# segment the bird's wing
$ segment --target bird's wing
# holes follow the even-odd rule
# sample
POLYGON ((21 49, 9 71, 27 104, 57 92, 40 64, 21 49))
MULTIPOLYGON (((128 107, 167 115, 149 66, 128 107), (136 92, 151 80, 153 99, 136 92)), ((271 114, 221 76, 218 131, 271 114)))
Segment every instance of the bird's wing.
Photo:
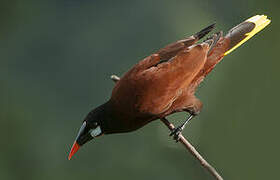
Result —
POLYGON ((189 37, 170 44, 156 52, 156 54, 159 54, 161 61, 168 60, 174 57, 177 53, 185 48, 190 46, 194 44, 199 40, 209 33, 209 32, 213 30, 215 26, 215 24, 213 24, 205 28, 193 35, 189 37))
MULTIPOLYGON (((187 88, 191 81, 204 65, 206 60, 207 54, 210 47, 208 43, 201 43, 203 44, 194 45, 181 51, 170 61, 162 63, 144 70, 135 69, 133 68, 122 77, 120 81, 117 82, 113 90, 111 100, 120 107, 125 107, 123 111, 126 112, 131 112, 136 111, 141 113, 139 114, 147 114, 158 115, 169 109, 174 101, 179 97, 184 90, 184 88, 187 88)), ((159 55, 153 55, 145 59, 148 61, 159 59, 159 55)))
POLYGON ((212 25, 205 28, 199 32, 187 38, 168 45, 150 56, 141 61, 128 71, 115 86, 111 98, 117 104, 126 103, 122 105, 127 109, 124 111, 132 111, 136 109, 144 114, 158 114, 164 111, 175 101, 183 87, 188 85, 190 82, 203 66, 205 62, 208 50, 209 50, 211 42, 207 42, 195 45, 196 42, 203 37, 213 29, 215 25, 212 25), (128 96, 133 92, 134 96, 128 96))
POLYGON ((205 28, 200 31, 189 37, 175 42, 168 45, 163 48, 162 48, 150 56, 141 61, 133 67, 133 69, 138 71, 140 70, 144 70, 162 63, 169 61, 173 58, 181 51, 193 45, 199 40, 209 33, 209 32, 213 30, 215 26, 215 24, 213 24, 205 28))
POLYGON ((159 114, 167 110, 172 104, 181 94, 184 90, 184 88, 187 88, 192 80, 196 75, 203 67, 205 63, 208 51, 210 47, 206 42, 201 44, 195 45, 181 51, 170 61, 166 62, 150 68, 144 71, 139 72, 135 75, 133 79, 139 87, 134 88, 134 92, 136 92, 141 98, 138 99, 135 104, 140 112, 146 112, 152 114, 159 114))

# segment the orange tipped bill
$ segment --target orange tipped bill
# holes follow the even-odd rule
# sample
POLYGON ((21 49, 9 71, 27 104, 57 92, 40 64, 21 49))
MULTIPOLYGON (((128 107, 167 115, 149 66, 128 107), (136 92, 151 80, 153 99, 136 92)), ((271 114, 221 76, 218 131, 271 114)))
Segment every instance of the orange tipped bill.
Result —
POLYGON ((73 145, 72 146, 71 150, 68 157, 68 159, 69 161, 76 152, 77 152, 80 147, 80 145, 78 145, 76 141, 75 141, 73 145))

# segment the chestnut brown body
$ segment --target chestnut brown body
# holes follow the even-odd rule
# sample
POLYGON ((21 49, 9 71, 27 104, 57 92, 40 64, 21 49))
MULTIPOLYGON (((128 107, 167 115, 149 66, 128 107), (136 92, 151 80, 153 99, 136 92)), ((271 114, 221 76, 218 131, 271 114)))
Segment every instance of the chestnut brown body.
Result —
POLYGON ((196 88, 221 59, 269 24, 270 20, 264 15, 256 15, 231 29, 224 37, 221 31, 214 34, 202 42, 198 43, 198 41, 210 32, 214 28, 214 24, 207 27, 195 34, 189 37, 168 45, 142 60, 125 73, 115 85, 111 97, 107 102, 91 111, 86 117, 70 152, 69 159, 82 145, 96 137, 105 134, 129 132, 137 129, 154 120, 165 117, 173 113, 184 111, 190 113, 190 117, 171 134, 178 140, 178 135, 183 129, 186 123, 201 111, 202 107, 202 103, 195 95, 196 88))
POLYGON ((120 81, 117 82, 113 90, 111 98, 108 103, 110 103, 112 108, 117 110, 118 117, 122 117, 122 121, 128 121, 123 123, 127 125, 126 129, 134 130, 141 127, 151 121, 179 111, 186 111, 194 114, 198 114, 202 107, 202 102, 195 97, 195 92, 196 88, 204 78, 224 56, 230 41, 222 37, 216 40, 218 41, 211 50, 211 52, 209 52, 211 46, 205 42, 194 44, 198 40, 192 36, 188 38, 172 44, 149 56, 137 64, 122 77, 120 81), (179 47, 181 48, 171 48, 175 46, 179 47), (181 42, 187 42, 185 44, 181 42), (164 62, 159 63, 164 60, 164 62))

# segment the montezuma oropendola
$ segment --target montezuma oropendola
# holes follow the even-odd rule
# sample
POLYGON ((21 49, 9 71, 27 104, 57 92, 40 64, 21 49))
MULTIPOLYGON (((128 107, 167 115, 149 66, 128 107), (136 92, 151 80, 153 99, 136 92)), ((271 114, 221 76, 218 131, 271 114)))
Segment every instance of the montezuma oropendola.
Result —
POLYGON ((196 42, 213 30, 214 24, 207 27, 192 36, 168 45, 139 62, 128 71, 115 85, 111 97, 107 102, 91 111, 85 118, 70 152, 68 159, 70 160, 74 153, 85 143, 103 134, 121 133, 133 131, 141 127, 154 120, 162 118, 176 112, 185 111, 191 114, 189 118, 180 126, 171 133, 177 139, 179 134, 183 129, 186 123, 199 113, 202 108, 202 102, 194 96, 197 87, 207 75, 223 57, 231 52, 269 24, 270 20, 265 15, 257 15, 250 18, 233 28, 224 36, 221 31, 214 34, 201 43, 196 42))

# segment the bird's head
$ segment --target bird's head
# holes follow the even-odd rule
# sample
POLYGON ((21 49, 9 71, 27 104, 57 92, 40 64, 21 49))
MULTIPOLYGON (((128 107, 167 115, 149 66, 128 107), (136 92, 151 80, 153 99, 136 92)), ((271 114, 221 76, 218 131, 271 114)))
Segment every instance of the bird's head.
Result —
POLYGON ((98 108, 89 113, 84 120, 76 138, 73 144, 70 152, 68 158, 70 160, 72 156, 76 153, 81 146, 93 139, 103 134, 102 129, 101 120, 99 116, 98 118, 98 108))

